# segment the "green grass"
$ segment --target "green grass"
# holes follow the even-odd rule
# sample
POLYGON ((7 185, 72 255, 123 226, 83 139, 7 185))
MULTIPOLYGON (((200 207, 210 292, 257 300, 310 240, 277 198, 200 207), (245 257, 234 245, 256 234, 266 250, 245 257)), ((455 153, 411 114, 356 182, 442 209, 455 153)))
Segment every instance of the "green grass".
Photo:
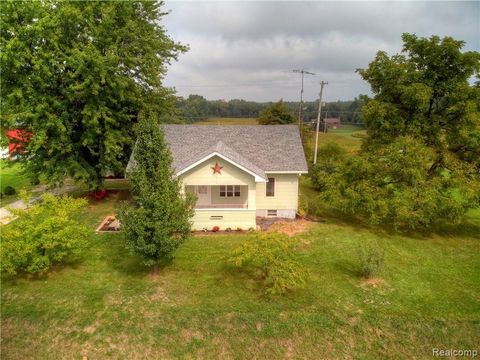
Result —
MULTIPOLYGON (((197 358, 271 359, 278 358, 366 358, 429 358, 432 348, 477 348, 480 329, 480 260, 478 256, 480 236, 480 213, 476 212, 469 223, 442 233, 425 236, 392 234, 331 218, 314 225, 302 238, 301 260, 312 273, 307 289, 282 296, 264 296, 260 282, 228 267, 225 260, 244 237, 237 235, 197 236, 181 246, 174 261, 162 268, 159 277, 152 278, 139 259, 125 250, 120 235, 92 235, 83 262, 55 269, 43 277, 3 277, 1 293, 2 329, 2 359, 53 359, 80 358, 85 355, 92 359, 197 358), (386 251, 386 264, 381 276, 384 282, 375 287, 365 284, 358 275, 356 248, 363 240, 378 240, 386 251)), ((105 215, 113 213, 119 204, 121 193, 111 193, 105 202, 91 201, 83 221, 93 230, 105 215)), ((302 191, 315 195, 308 186, 302 183, 302 191)))
POLYGON ((17 192, 17 195, 4 195, 1 200, 1 206, 5 206, 18 199, 18 192, 23 189, 28 190, 33 188, 28 177, 22 173, 22 169, 21 164, 17 163, 12 163, 7 160, 0 160, 0 189, 3 194, 5 187, 10 186, 14 187, 17 192))
POLYGON ((337 129, 328 129, 328 133, 343 136, 350 136, 353 134, 362 133, 366 133, 364 126, 346 124, 337 129))
POLYGON ((255 118, 209 118, 209 119, 202 121, 196 122, 193 124, 198 125, 258 125, 257 119, 255 118))

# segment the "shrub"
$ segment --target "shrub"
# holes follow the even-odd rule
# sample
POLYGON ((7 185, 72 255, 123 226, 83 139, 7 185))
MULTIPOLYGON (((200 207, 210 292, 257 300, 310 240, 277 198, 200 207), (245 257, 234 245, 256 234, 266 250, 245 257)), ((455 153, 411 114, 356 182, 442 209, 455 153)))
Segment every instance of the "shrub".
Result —
POLYGON ((40 184, 40 180, 37 176, 36 178, 32 178, 30 181, 30 184, 33 185, 38 185, 40 184))
POLYGON ((13 274, 22 271, 34 273, 47 271, 52 265, 77 258, 82 252, 89 234, 90 230, 75 219, 78 214, 86 205, 86 201, 82 199, 75 199, 69 196, 55 196, 51 194, 43 194, 41 203, 36 204, 25 210, 11 209, 13 213, 20 218, 6 226, 2 230, 1 263, 1 270, 13 274))
POLYGON ((217 226, 214 226, 212 229, 212 232, 217 232, 221 229, 217 226))
POLYGON ((297 248, 299 243, 298 239, 292 238, 280 233, 258 233, 254 236, 248 237, 239 248, 236 249, 229 261, 234 266, 246 269, 250 268, 259 271, 266 287, 266 292, 272 294, 283 294, 288 291, 303 287, 306 283, 307 276, 307 272, 303 265, 297 259, 298 253, 297 248))
POLYGON ((16 193, 16 191, 14 187, 10 186, 6 186, 4 190, 4 194, 7 195, 15 195, 16 193))
POLYGON ((370 278, 374 277, 379 274, 382 269, 384 262, 384 251, 377 243, 369 242, 363 242, 358 246, 359 269, 360 275, 365 277, 370 278))
POLYGON ((259 124, 263 125, 282 124, 290 124, 296 121, 295 114, 291 113, 287 106, 283 102, 283 100, 279 100, 281 101, 272 104, 261 111, 259 115, 258 120, 259 124))
POLYGON ((232 230, 232 228, 231 227, 227 227, 225 231, 227 232, 231 232, 232 230))

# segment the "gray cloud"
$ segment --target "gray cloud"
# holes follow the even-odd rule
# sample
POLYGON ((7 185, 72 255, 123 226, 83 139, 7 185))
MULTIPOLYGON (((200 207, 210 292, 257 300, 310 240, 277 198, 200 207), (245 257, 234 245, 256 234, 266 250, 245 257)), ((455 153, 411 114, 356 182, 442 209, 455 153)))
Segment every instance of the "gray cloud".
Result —
POLYGON ((175 87, 179 95, 186 96, 192 93, 200 94, 210 99, 226 99, 239 98, 261 101, 284 99, 297 101, 299 94, 299 76, 287 71, 296 68, 305 68, 320 75, 313 77, 307 77, 305 83, 305 98, 311 100, 316 98, 318 91, 318 82, 323 79, 330 82, 325 92, 326 100, 351 99, 359 94, 368 92, 368 84, 364 83, 355 72, 356 68, 367 66, 379 49, 393 54, 401 50, 401 33, 406 32, 415 33, 420 36, 447 35, 467 41, 465 49, 480 50, 480 2, 233 2, 167 2, 165 8, 172 11, 164 20, 164 25, 174 39, 190 46, 190 51, 180 56, 179 61, 171 65, 164 84, 175 87))

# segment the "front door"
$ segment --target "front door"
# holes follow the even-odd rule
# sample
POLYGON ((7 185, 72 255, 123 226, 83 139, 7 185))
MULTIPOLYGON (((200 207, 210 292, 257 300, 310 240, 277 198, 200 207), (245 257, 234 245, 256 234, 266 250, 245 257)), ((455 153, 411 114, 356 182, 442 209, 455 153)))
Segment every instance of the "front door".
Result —
POLYGON ((197 202, 197 206, 202 205, 210 205, 211 203, 210 187, 208 186, 196 186, 196 194, 198 198, 197 202))

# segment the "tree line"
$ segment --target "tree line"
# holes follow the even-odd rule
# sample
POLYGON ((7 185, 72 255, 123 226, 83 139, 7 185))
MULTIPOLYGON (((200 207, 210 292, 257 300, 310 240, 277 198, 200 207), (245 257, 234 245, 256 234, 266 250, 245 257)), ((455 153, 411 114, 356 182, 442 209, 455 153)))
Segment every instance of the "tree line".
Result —
MULTIPOLYGON (((204 96, 193 94, 185 98, 181 97, 176 97, 176 106, 179 112, 179 117, 188 123, 193 123, 197 121, 201 121, 211 117, 238 117, 257 118, 263 110, 275 104, 275 102, 258 102, 239 99, 225 100, 207 100, 204 96)), ((361 108, 366 99, 366 95, 360 95, 353 100, 327 102, 322 110, 322 117, 339 117, 344 123, 362 123, 361 108)), ((305 101, 303 104, 303 118, 305 122, 312 120, 317 118, 318 106, 318 101, 305 101)), ((289 111, 298 117, 299 105, 299 101, 282 101, 289 111)))

